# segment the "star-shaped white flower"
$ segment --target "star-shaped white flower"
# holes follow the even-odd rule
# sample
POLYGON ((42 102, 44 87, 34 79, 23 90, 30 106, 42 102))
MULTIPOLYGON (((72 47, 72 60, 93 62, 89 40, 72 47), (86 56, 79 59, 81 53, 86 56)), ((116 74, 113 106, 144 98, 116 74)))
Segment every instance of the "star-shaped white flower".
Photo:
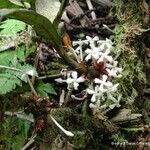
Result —
POLYGON ((73 86, 74 89, 77 90, 79 85, 79 83, 86 81, 84 80, 86 79, 82 76, 81 75, 78 79, 78 75, 76 71, 72 71, 74 72, 70 72, 72 73, 68 76, 71 76, 66 79, 66 83, 68 84, 68 87, 73 86))
POLYGON ((92 42, 99 41, 99 37, 97 36, 96 36, 93 38, 89 36, 86 36, 86 39, 90 42, 92 42))
MULTIPOLYGON (((84 42, 80 40, 78 41, 73 41, 73 46, 76 46, 78 47, 75 49, 75 51, 78 55, 82 49, 82 47, 84 43, 84 42), (79 46, 77 46, 77 45, 78 45, 79 46)), ((87 44, 88 44, 88 43, 87 42, 87 44)))
POLYGON ((109 88, 108 87, 108 92, 112 93, 110 92, 116 92, 117 91, 117 87, 120 85, 118 83, 114 85, 109 88))
POLYGON ((100 55, 100 51, 99 47, 95 47, 92 49, 86 49, 85 52, 87 55, 85 58, 86 62, 87 61, 93 58, 94 59, 96 60, 99 59, 100 55))
POLYGON ((92 103, 96 102, 98 97, 99 99, 102 95, 102 93, 99 89, 99 86, 97 85, 96 84, 95 89, 92 89, 88 88, 87 91, 88 94, 92 95, 91 100, 92 103))
POLYGON ((108 99, 112 101, 114 103, 110 105, 109 104, 109 108, 113 109, 115 107, 120 107, 121 105, 120 104, 121 98, 122 96, 121 95, 117 96, 117 98, 114 97, 114 95, 113 97, 111 93, 107 93, 108 99))
POLYGON ((112 44, 113 45, 112 41, 106 38, 106 40, 99 40, 98 42, 101 49, 104 50, 108 49, 110 50, 114 49, 113 48, 112 44))
POLYGON ((114 86, 113 85, 112 82, 108 81, 107 80, 108 77, 105 75, 104 76, 103 74, 102 79, 96 78, 94 80, 95 83, 100 84, 99 90, 103 93, 104 92, 108 91, 110 87, 114 86))
POLYGON ((89 36, 86 36, 87 41, 88 41, 91 48, 93 49, 95 46, 95 42, 99 41, 99 37, 97 36, 96 36, 93 38, 89 36))
POLYGON ((104 52, 100 52, 100 57, 97 62, 99 62, 97 63, 105 61, 112 62, 113 62, 113 60, 112 56, 109 56, 110 52, 110 49, 106 49, 106 51, 104 52))
POLYGON ((109 76, 116 77, 117 77, 117 78, 122 76, 120 73, 122 72, 122 68, 117 67, 118 62, 117 61, 113 61, 113 63, 111 64, 106 64, 106 68, 108 69, 106 69, 109 75, 109 76))

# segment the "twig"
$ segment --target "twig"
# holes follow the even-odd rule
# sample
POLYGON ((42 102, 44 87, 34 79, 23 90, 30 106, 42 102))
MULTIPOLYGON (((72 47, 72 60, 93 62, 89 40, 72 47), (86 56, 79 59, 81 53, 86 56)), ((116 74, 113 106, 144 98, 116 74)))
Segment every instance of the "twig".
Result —
POLYGON ((30 118, 24 114, 22 114, 18 112, 11 112, 7 111, 6 110, 5 115, 12 116, 16 116, 21 119, 26 120, 31 122, 35 122, 33 121, 35 120, 30 118))
POLYGON ((114 31, 110 29, 107 25, 103 24, 103 27, 109 31, 113 33, 116 33, 114 31))
MULTIPOLYGON (((39 60, 39 56, 42 46, 41 45, 41 43, 37 49, 37 51, 34 63, 34 66, 37 70, 39 60)), ((36 77, 34 76, 32 76, 32 83, 34 86, 35 82, 36 77)))
POLYGON ((27 79, 32 92, 37 98, 38 96, 38 95, 34 88, 34 87, 28 76, 26 76, 27 79))
MULTIPOLYGON (((91 0, 86 0, 87 5, 89 9, 89 10, 93 10, 93 4, 92 6, 91 0)), ((91 14, 92 19, 95 20, 96 19, 96 15, 94 11, 92 11, 91 14)))
POLYGON ((64 106, 66 106, 70 100, 70 99, 73 89, 72 89, 68 90, 68 91, 67 95, 65 99, 64 106))
POLYGON ((65 97, 65 91, 63 89, 62 92, 60 96, 59 103, 60 106, 62 106, 62 104, 63 104, 65 100, 64 101, 65 97))
POLYGON ((27 142, 21 150, 25 150, 32 144, 33 144, 37 135, 34 135, 34 136, 30 138, 29 142, 27 142))
POLYGON ((41 80, 49 78, 49 79, 53 79, 58 78, 62 76, 62 74, 55 74, 51 75, 47 75, 39 77, 38 76, 38 80, 41 80))
POLYGON ((83 101, 86 97, 87 99, 87 95, 85 95, 82 97, 76 97, 75 95, 71 95, 71 98, 76 100, 83 101))
POLYGON ((110 7, 114 4, 109 0, 91 0, 98 4, 104 7, 110 7))
MULTIPOLYGON (((70 3, 70 7, 67 8, 68 13, 69 12, 71 12, 71 14, 73 14, 75 16, 79 16, 85 13, 83 11, 82 9, 79 5, 76 0, 70 0, 69 3, 70 3)), ((83 27, 87 26, 88 23, 89 25, 89 18, 86 16, 82 16, 84 17, 79 20, 81 24, 83 27)))

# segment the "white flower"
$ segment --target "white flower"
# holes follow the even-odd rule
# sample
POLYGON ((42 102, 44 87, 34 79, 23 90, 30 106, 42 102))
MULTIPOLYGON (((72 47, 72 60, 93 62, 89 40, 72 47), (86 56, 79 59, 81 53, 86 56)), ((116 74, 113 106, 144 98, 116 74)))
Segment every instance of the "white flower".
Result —
POLYGON ((119 74, 119 75, 117 74, 122 72, 122 68, 117 67, 118 62, 117 61, 113 61, 113 64, 106 64, 107 69, 106 69, 109 75, 109 76, 116 77, 120 77, 123 75, 119 74))
POLYGON ((111 95, 113 94, 107 93, 108 99, 112 101, 114 103, 110 105, 109 104, 109 108, 113 109, 115 107, 120 107, 121 105, 120 106, 120 101, 122 96, 120 95, 116 98, 111 95))
POLYGON ((113 86, 113 84, 109 81, 107 81, 107 77, 108 78, 105 74, 104 76, 103 74, 102 79, 95 78, 94 81, 95 83, 100 84, 99 90, 102 92, 104 92, 108 91, 109 88, 113 86))
POLYGON ((102 50, 106 50, 107 49, 112 50, 113 46, 111 45, 113 45, 112 41, 106 38, 106 40, 100 40, 98 41, 99 45, 102 50))
POLYGON ((100 57, 97 62, 100 63, 98 62, 106 61, 113 62, 113 60, 112 56, 109 56, 110 52, 109 48, 108 50, 107 48, 105 52, 100 52, 100 57))
POLYGON ((98 50, 101 50, 97 47, 96 47, 92 49, 89 49, 85 50, 85 53, 87 53, 87 57, 86 55, 85 59, 87 61, 93 58, 96 60, 99 59, 100 55, 100 51, 98 50))
POLYGON ((99 37, 97 36, 96 36, 93 38, 89 36, 86 36, 86 39, 90 42, 92 42, 99 41, 99 37))
POLYGON ((89 44, 92 49, 95 47, 95 42, 99 41, 99 37, 97 36, 96 36, 93 38, 89 36, 86 36, 87 41, 88 39, 89 44))
MULTIPOLYGON (((75 51, 78 55, 82 49, 82 47, 85 42, 80 40, 81 41, 73 41, 73 46, 79 45, 78 46, 75 50, 75 51)), ((88 45, 88 42, 87 43, 88 45)))
POLYGON ((78 78, 77 76, 77 72, 76 71, 72 71, 74 72, 70 72, 72 73, 68 76, 71 76, 67 78, 66 82, 68 85, 69 88, 71 84, 71 87, 72 85, 74 89, 77 90, 79 85, 79 83, 86 81, 85 80, 83 76, 82 76, 78 78))
POLYGON ((96 85, 94 90, 90 89, 87 89, 87 93, 91 95, 92 95, 91 99, 91 103, 92 101, 93 103, 97 101, 97 98, 100 98, 102 96, 102 92, 99 90, 99 86, 97 85, 96 85))
POLYGON ((117 87, 120 85, 118 83, 114 85, 107 90, 110 92, 116 92, 117 91, 117 87))

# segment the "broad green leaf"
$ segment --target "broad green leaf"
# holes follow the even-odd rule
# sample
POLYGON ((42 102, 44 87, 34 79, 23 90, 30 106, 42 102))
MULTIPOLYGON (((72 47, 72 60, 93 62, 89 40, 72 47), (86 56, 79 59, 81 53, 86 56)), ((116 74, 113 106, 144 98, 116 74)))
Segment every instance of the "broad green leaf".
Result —
POLYGON ((12 3, 8 0, 0 0, 0 8, 17 8, 18 6, 13 3, 12 3))
POLYGON ((38 93, 39 94, 44 97, 48 97, 48 94, 52 94, 57 95, 56 91, 55 90, 52 85, 53 84, 46 83, 46 84, 42 82, 38 82, 36 86, 36 90, 38 93))
POLYGON ((35 6, 36 8, 36 12, 44 16, 50 20, 52 23, 56 17, 61 5, 62 4, 58 1, 60 0, 36 0, 35 6))
POLYGON ((24 22, 28 24, 33 26, 33 27, 37 33, 38 34, 49 40, 53 40, 51 41, 58 47, 60 47, 61 43, 60 36, 59 36, 55 27, 47 18, 33 11, 24 9, 18 9, 20 10, 14 9, 1 9, 0 12, 0 16, 5 16, 10 18, 19 20, 24 22))
POLYGON ((17 33, 24 30, 26 25, 25 24, 24 22, 12 19, 8 19, 4 21, 3 21, 0 26, 1 31, 0 32, 1 35, 13 36, 17 34, 15 33, 17 33))
POLYGON ((5 94, 9 92, 10 92, 15 89, 17 85, 21 86, 22 84, 21 85, 21 80, 20 80, 15 76, 11 74, 5 73, 1 73, 0 76, 0 94, 5 94))

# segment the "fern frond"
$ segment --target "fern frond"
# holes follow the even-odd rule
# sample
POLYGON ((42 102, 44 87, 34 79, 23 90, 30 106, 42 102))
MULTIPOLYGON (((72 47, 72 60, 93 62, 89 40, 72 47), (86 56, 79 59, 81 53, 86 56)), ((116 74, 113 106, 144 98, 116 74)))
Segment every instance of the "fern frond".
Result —
POLYGON ((22 84, 21 80, 20 80, 15 76, 11 74, 5 73, 1 73, 0 76, 0 94, 5 94, 15 89, 17 85, 19 86, 23 85, 22 84))
POLYGON ((11 35, 11 38, 17 34, 19 32, 23 31, 25 28, 25 23, 22 22, 17 20, 12 19, 8 19, 4 21, 3 21, 1 25, 0 26, 1 32, 0 30, 0 35, 7 35, 5 36, 10 37, 11 35))

